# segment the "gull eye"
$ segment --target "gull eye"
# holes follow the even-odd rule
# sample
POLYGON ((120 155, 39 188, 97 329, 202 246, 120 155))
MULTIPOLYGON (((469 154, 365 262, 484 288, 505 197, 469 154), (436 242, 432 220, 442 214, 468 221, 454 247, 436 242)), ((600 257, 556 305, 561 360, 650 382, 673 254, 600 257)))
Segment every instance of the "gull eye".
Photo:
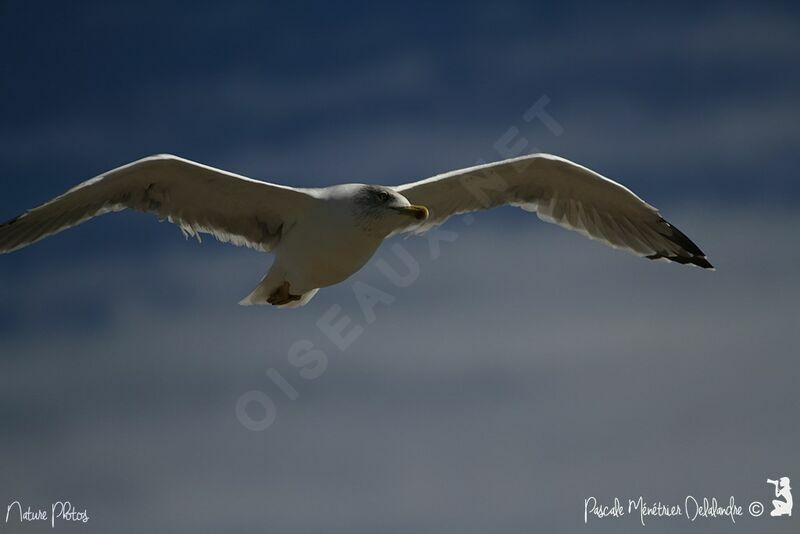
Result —
POLYGON ((379 200, 379 201, 384 202, 384 203, 389 201, 391 197, 389 193, 384 191, 380 191, 377 196, 379 200))

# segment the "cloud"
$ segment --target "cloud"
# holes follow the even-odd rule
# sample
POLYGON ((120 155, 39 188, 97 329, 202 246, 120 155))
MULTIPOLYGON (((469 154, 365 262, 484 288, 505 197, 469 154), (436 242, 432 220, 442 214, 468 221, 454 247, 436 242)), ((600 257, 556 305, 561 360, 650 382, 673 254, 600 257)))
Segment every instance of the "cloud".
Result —
MULTIPOLYGON (((775 472, 797 472, 797 428, 785 423, 797 378, 795 308, 799 295, 794 273, 796 211, 704 210, 695 205, 669 215, 706 248, 719 268, 715 273, 641 260, 547 225, 520 211, 503 219, 486 213, 468 227, 456 219, 445 227, 458 238, 441 246, 441 256, 433 259, 426 239, 393 240, 376 257, 402 268, 391 246, 401 244, 419 264, 419 279, 408 288, 396 288, 372 262, 354 279, 392 294, 394 303, 376 308, 376 322, 368 324, 352 293, 352 281, 326 290, 300 311, 236 307, 235 302, 263 271, 263 257, 211 244, 109 258, 54 257, 50 266, 25 271, 6 268, 3 299, 20 324, 0 337, 0 413, 5 431, 0 451, 8 466, 0 498, 45 502, 56 494, 80 502, 95 516, 86 531, 192 530, 373 531, 399 526, 477 533, 492 523, 523 531, 543 524, 556 532, 581 528, 583 498, 645 493, 649 498, 680 499, 688 492, 767 499, 762 479, 775 472), (234 415, 236 398, 248 390, 264 391, 278 407, 276 423, 264 433, 246 431, 234 415), (334 303, 365 331, 349 350, 340 351, 315 324, 334 303), (328 369, 316 380, 304 380, 287 359, 290 346, 304 338, 328 356, 328 369), (103 309, 103 321, 72 319, 76 304, 87 299, 103 309), (292 402, 265 374, 272 367, 296 389, 300 397, 292 402)), ((597 523, 597 529, 632 530, 639 524, 597 523)), ((669 532, 675 524, 655 520, 647 530, 669 532)))

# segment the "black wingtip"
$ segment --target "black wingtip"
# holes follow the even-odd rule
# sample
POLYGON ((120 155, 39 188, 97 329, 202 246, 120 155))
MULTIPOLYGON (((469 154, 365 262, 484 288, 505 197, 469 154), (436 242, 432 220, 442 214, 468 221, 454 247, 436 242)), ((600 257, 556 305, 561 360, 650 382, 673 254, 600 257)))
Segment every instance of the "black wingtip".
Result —
POLYGON ((714 266, 709 262, 704 252, 690 239, 686 235, 673 225, 664 219, 660 218, 664 231, 659 232, 682 249, 678 254, 671 254, 663 252, 659 252, 646 257, 652 260, 664 259, 684 265, 690 264, 708 270, 715 270, 714 266))
POLYGON ((715 267, 708 261, 706 257, 702 256, 704 257, 695 258, 693 264, 698 266, 704 269, 713 270, 715 270, 715 267))
POLYGON ((664 259, 681 264, 686 265, 691 264, 709 270, 715 270, 715 268, 707 259, 704 255, 701 255, 688 257, 672 255, 673 256, 658 253, 647 256, 648 259, 655 260, 664 259))

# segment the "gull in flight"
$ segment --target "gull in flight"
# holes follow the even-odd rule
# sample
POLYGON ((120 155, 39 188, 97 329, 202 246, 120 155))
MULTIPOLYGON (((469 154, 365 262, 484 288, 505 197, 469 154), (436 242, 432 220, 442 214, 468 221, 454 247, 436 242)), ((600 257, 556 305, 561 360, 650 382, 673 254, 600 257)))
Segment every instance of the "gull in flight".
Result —
POLYGON ((386 237, 405 232, 423 232, 455 215, 509 204, 535 213, 541 219, 578 232, 587 237, 652 260, 658 259, 713 269, 705 254, 685 235, 659 215, 658 211, 625 187, 585 167, 553 155, 536 154, 444 173, 424 180, 393 187, 347 183, 323 188, 295 188, 259 181, 170 155, 157 155, 141 159, 88 180, 52 200, 0 225, 0 254, 14 251, 96 216, 129 208, 152 213, 178 225, 186 236, 209 233, 221 241, 275 254, 270 271, 240 305, 270 304, 282 307, 298 307, 307 303, 320 288, 339 283, 361 269, 386 237))

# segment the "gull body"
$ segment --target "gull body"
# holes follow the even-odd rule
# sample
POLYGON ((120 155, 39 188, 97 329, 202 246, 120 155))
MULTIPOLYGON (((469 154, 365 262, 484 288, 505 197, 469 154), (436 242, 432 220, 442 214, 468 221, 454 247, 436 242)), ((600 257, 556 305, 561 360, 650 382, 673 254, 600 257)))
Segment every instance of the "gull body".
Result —
POLYGON ((380 217, 372 217, 363 207, 369 199, 361 194, 365 191, 377 191, 382 189, 361 184, 345 184, 321 189, 309 190, 313 200, 307 216, 298 221, 283 234, 279 243, 272 251, 275 255, 275 260, 269 272, 256 290, 239 304, 253 304, 268 300, 275 290, 287 283, 292 295, 301 298, 280 305, 302 306, 321 288, 336 284, 348 278, 364 266, 387 236, 394 231, 408 225, 410 220, 425 216, 425 210, 413 208, 405 198, 393 192, 388 205, 397 209, 396 214, 391 213, 380 217))
POLYGON ((545 153, 460 169, 399 186, 344 184, 321 188, 294 188, 255 180, 171 155, 157 155, 137 160, 82 183, 63 194, 0 225, 0 254, 14 251, 99 215, 127 209, 149 212, 178 225, 186 236, 209 233, 221 241, 275 254, 270 271, 240 304, 271 304, 282 307, 297 307, 306 304, 320 288, 341 282, 359 270, 369 260, 386 237, 405 232, 421 233, 457 214, 509 205, 537 213, 539 218, 648 259, 668 261, 712 269, 704 253, 689 238, 664 219, 657 210, 622 185, 571 161, 545 153))

